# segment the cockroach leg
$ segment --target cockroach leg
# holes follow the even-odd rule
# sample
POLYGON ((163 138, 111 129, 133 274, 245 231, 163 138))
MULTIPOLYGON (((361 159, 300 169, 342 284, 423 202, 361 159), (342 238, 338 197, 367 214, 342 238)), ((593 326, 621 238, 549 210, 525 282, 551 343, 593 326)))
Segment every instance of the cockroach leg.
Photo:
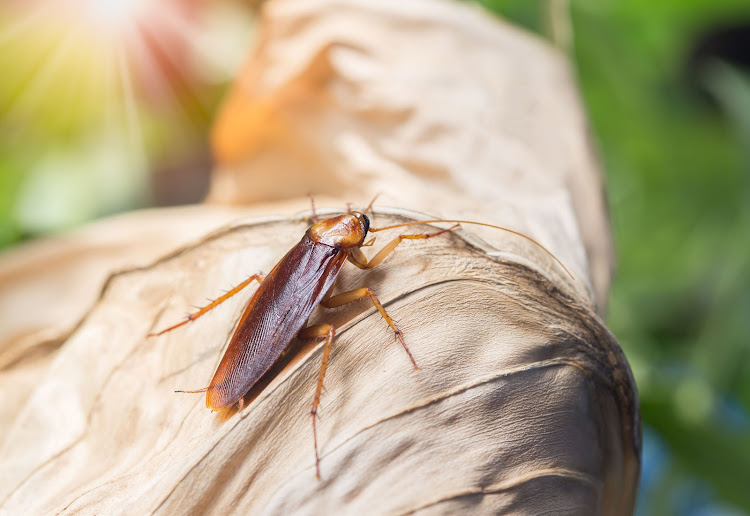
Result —
POLYGON ((363 212, 364 216, 368 214, 372 208, 376 199, 380 196, 380 192, 377 192, 366 208, 363 212))
POLYGON ((157 333, 149 333, 146 337, 153 337, 162 335, 195 320, 228 299, 235 295, 254 281, 261 283, 266 276, 263 274, 255 274, 250 277, 226 293, 194 313, 188 315, 186 319, 157 333))
MULTIPOLYGON (((450 219, 433 219, 435 220, 414 221, 405 223, 395 224, 378 228, 373 227, 369 227, 369 232, 373 233, 408 226, 429 224, 436 223, 446 223, 467 224, 493 228, 510 233, 527 240, 537 246, 551 257, 565 272, 572 280, 576 279, 563 263, 548 249, 539 242, 520 232, 509 228, 492 224, 466 220, 450 219)), ((436 234, 426 235, 425 238, 432 236, 436 236, 436 234)), ((449 231, 453 229, 459 226, 453 226, 449 231)))
POLYGON ((197 390, 179 390, 173 391, 176 393, 203 393, 207 391, 209 387, 205 387, 197 390))
POLYGON ((307 195, 310 200, 311 206, 311 210, 312 214, 311 218, 313 223, 318 223, 319 219, 316 212, 314 197, 312 193, 308 191, 307 195))
POLYGON ((361 252, 360 248, 356 247, 349 249, 348 260, 360 269, 366 270, 374 268, 382 262, 403 240, 422 239, 427 239, 438 236, 458 228, 461 224, 455 224, 454 226, 433 233, 419 234, 409 234, 401 235, 397 237, 385 246, 372 258, 368 261, 364 254, 361 252))
POLYGON ((405 342, 401 331, 386 311, 373 291, 366 287, 338 294, 321 301, 321 306, 328 308, 333 308, 345 305, 364 298, 369 297, 380 314, 391 328, 394 332, 395 336, 403 346, 415 369, 419 369, 413 356, 405 342))
POLYGON ((314 442, 316 469, 316 478, 320 479, 320 469, 319 465, 320 461, 318 449, 317 432, 316 423, 318 407, 320 402, 324 379, 335 334, 335 330, 333 326, 329 324, 317 324, 305 328, 298 334, 299 340, 321 340, 325 339, 325 343, 320 371, 311 412, 314 442))

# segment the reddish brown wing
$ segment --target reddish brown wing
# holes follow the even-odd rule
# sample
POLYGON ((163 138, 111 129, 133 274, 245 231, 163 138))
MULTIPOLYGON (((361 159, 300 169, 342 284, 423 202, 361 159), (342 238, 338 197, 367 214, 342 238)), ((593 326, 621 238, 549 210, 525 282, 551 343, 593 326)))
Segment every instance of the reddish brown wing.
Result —
POLYGON ((256 382, 276 363, 298 333, 304 326, 311 313, 323 298, 334 282, 347 256, 347 251, 315 242, 306 236, 277 264, 261 284, 244 311, 226 351, 207 390, 206 405, 212 409, 219 409, 234 404, 251 389, 256 382))

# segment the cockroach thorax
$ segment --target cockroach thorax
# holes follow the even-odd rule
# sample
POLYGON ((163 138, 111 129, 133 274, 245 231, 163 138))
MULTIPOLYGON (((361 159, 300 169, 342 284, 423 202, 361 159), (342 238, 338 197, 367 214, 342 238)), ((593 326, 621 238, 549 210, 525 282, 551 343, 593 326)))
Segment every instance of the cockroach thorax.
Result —
POLYGON ((316 242, 322 243, 336 248, 345 249, 361 246, 366 236, 369 229, 369 220, 367 216, 360 212, 352 212, 317 222, 308 229, 307 233, 310 238, 316 242))

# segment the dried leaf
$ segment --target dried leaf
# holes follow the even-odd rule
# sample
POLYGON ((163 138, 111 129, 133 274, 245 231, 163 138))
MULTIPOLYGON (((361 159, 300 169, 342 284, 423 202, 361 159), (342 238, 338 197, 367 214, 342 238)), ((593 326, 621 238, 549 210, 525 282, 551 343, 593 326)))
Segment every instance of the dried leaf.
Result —
MULTIPOLYGON (((640 464, 640 422, 634 383, 620 348, 597 315, 606 300, 612 257, 601 183, 586 137, 585 127, 566 62, 546 45, 463 4, 436 1, 290 0, 269 3, 264 19, 262 41, 223 109, 213 137, 219 163, 210 196, 211 204, 253 203, 244 222, 201 238, 230 217, 209 206, 131 214, 53 244, 31 245, 1 259, 0 387, 5 395, 0 430, 0 510, 9 513, 414 513, 632 513, 640 464), (344 206, 345 201, 364 202, 383 191, 373 220, 376 225, 434 215, 475 219, 521 230, 551 249, 575 275, 571 278, 539 247, 505 232, 468 227, 433 240, 405 242, 383 265, 367 273, 345 267, 336 290, 370 286, 398 321, 421 369, 415 371, 387 326, 367 302, 315 312, 311 322, 329 321, 339 329, 325 385, 319 423, 322 481, 315 480, 310 409, 322 353, 319 345, 300 346, 251 394, 241 414, 210 414, 201 396, 172 392, 207 386, 252 287, 194 323, 155 340, 145 334, 177 322, 190 310, 261 269, 267 271, 303 235, 305 217, 290 215, 306 207, 305 192, 322 193, 318 207, 344 206), (111 244, 101 249, 103 233, 111 244)), ((378 233, 377 249, 388 241, 378 233)))
MULTIPOLYGON (((146 333, 179 320, 192 304, 216 294, 217 286, 235 284, 258 268, 266 270, 299 238, 305 223, 280 221, 239 226, 206 239, 149 266, 112 276, 96 306, 61 348, 7 435, 2 449, 4 506, 11 511, 109 513, 126 506, 131 513, 331 512, 345 505, 350 512, 404 513, 424 509, 448 513, 471 508, 492 512, 516 508, 553 510, 561 503, 582 513, 597 506, 630 509, 637 470, 638 426, 632 381, 616 342, 589 308, 538 270, 489 256, 476 240, 456 234, 400 248, 381 268, 366 274, 353 268, 342 273, 337 289, 371 286, 400 324, 421 369, 416 372, 380 316, 367 304, 314 313, 313 321, 333 322, 339 330, 326 381, 319 427, 323 480, 316 481, 309 414, 322 346, 299 350, 243 412, 229 417, 208 413, 201 395, 175 394, 174 390, 206 386, 250 291, 192 324, 158 339, 145 339, 146 333), (34 442, 33 448, 12 446, 18 442, 34 442)), ((380 225, 404 219, 378 215, 374 220, 380 225)))

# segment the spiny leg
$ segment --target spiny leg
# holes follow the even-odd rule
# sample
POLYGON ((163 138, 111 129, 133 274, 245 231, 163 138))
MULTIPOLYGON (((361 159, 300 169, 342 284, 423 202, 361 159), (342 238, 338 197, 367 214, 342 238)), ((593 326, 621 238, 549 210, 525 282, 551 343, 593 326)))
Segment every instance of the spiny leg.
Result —
POLYGON ((176 390, 173 392, 178 393, 204 393, 208 391, 210 387, 209 385, 209 387, 205 387, 200 389, 194 390, 176 390))
POLYGON ((327 308, 335 308, 364 298, 369 297, 380 314, 385 320, 394 332, 395 336, 404 348, 415 369, 419 369, 412 354, 409 349, 404 340, 401 331, 385 310, 377 297, 373 291, 366 287, 338 294, 323 300, 320 304, 327 308))
POLYGON ((206 392, 209 388, 210 387, 207 387, 196 390, 179 390, 173 391, 176 393, 202 393, 206 392))
POLYGON ((323 387, 323 383, 333 342, 335 335, 335 330, 333 326, 329 324, 317 324, 305 328, 298 334, 299 340, 326 340, 323 352, 322 362, 315 393, 313 404, 311 411, 313 432, 316 467, 316 478, 320 479, 320 470, 319 465, 320 461, 318 449, 317 430, 316 426, 317 412, 323 387))
POLYGON ((198 311, 188 315, 186 319, 179 323, 165 329, 157 333, 149 333, 147 337, 159 336, 191 322, 195 320, 239 292, 247 286, 253 281, 262 282, 265 277, 265 274, 254 274, 244 281, 226 293, 199 310, 198 311))
POLYGON ((355 247, 349 250, 348 260, 360 269, 366 270, 374 268, 382 262, 403 240, 422 239, 427 239, 441 235, 460 227, 460 223, 453 226, 433 233, 419 234, 411 234, 401 235, 394 239, 384 247, 372 258, 368 261, 365 256, 359 248, 355 247))
MULTIPOLYGON (((200 389, 194 390, 177 390, 173 392, 177 393, 204 393, 208 391, 211 387, 205 387, 200 389)), ((236 403, 238 407, 238 411, 241 412, 244 407, 244 394, 236 403)), ((218 410, 212 408, 211 412, 218 410)))

